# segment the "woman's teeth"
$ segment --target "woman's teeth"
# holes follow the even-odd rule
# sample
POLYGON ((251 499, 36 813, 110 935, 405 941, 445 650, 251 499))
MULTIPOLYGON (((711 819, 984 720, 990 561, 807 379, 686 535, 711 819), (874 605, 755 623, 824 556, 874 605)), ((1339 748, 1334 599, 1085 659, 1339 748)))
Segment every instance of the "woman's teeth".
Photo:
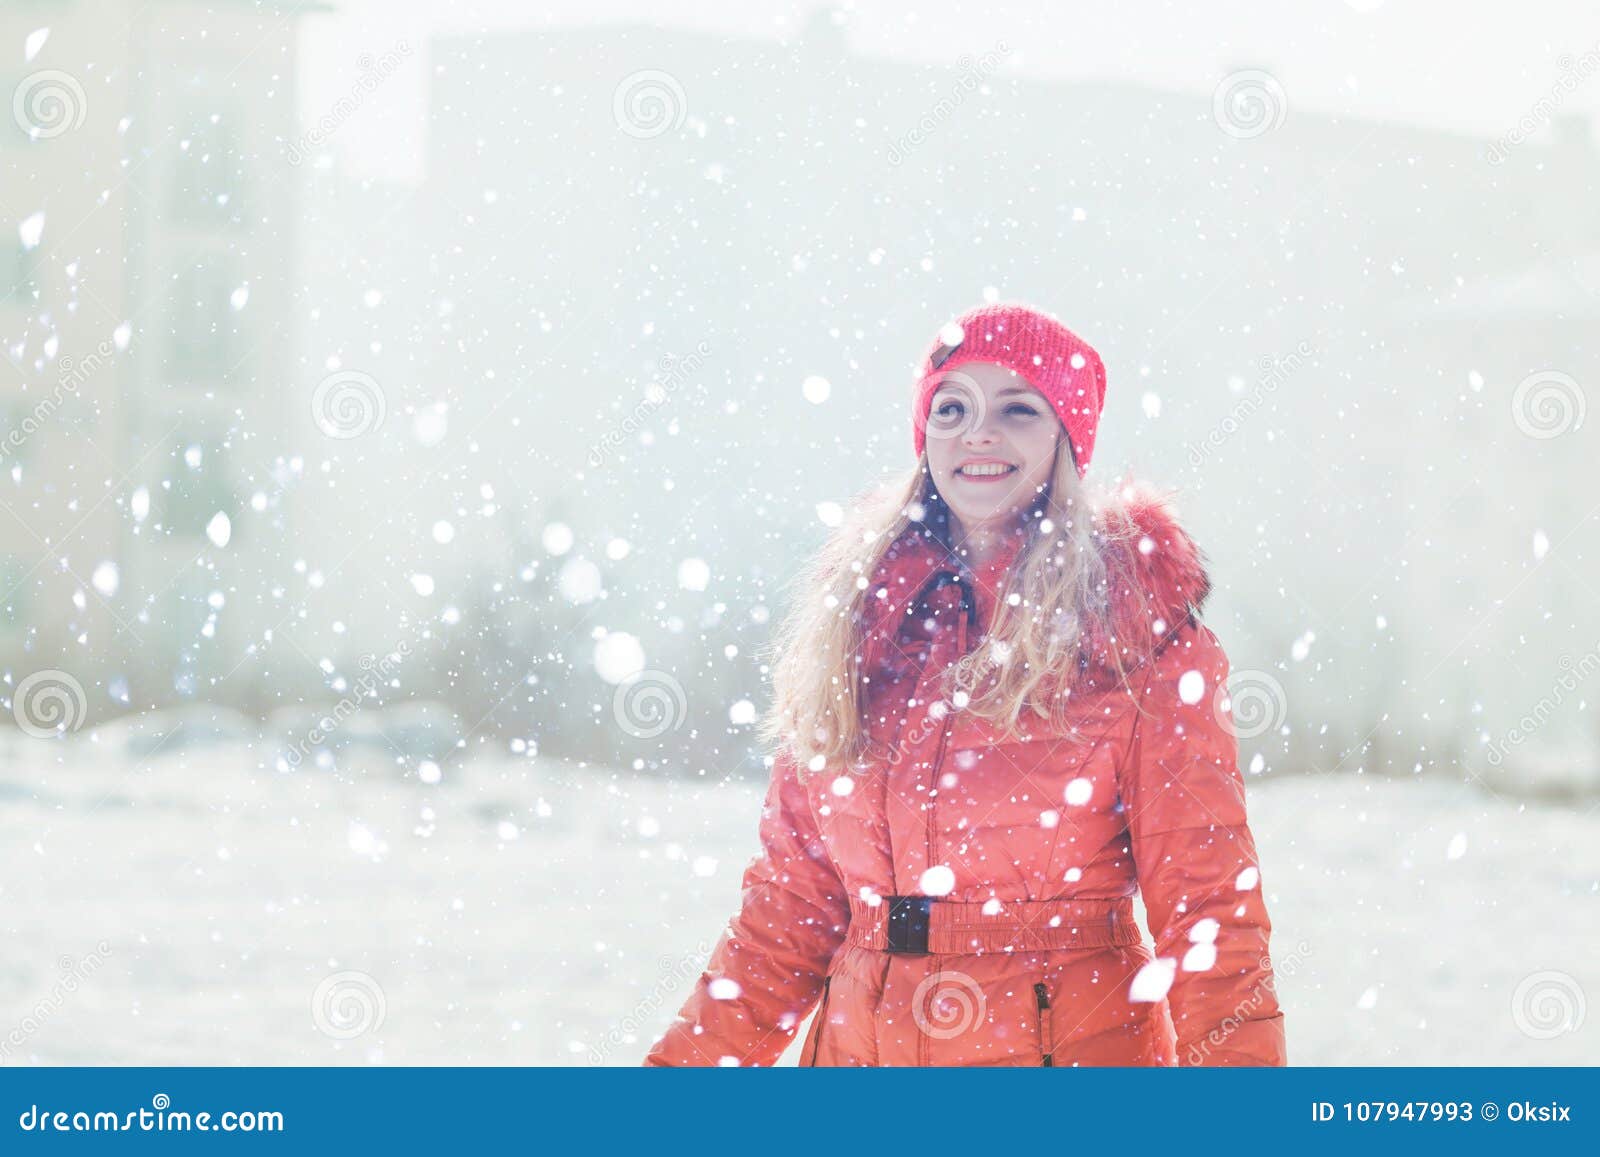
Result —
POLYGON ((1015 470, 1014 466, 999 464, 979 464, 961 467, 957 473, 969 476, 997 476, 1007 474, 1015 470))

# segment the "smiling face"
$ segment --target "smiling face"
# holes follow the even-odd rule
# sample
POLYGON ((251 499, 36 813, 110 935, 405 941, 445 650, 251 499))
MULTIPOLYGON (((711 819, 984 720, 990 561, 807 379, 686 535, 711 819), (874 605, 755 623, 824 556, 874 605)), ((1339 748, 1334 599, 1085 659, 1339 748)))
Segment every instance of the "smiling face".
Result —
POLYGON ((972 361, 945 375, 932 397, 926 433, 926 453, 933 482, 955 517, 962 538, 977 531, 1009 527, 1027 511, 1050 478, 1064 430, 1050 402, 1012 369, 992 362, 972 361))

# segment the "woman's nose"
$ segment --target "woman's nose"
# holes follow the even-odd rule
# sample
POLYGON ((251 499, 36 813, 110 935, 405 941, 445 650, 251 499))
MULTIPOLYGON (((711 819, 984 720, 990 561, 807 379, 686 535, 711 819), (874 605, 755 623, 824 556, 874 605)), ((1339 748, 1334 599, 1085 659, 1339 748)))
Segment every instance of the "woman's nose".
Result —
POLYGON ((975 415, 969 422, 962 438, 964 444, 970 447, 989 445, 996 441, 998 436, 987 416, 981 413, 975 415))

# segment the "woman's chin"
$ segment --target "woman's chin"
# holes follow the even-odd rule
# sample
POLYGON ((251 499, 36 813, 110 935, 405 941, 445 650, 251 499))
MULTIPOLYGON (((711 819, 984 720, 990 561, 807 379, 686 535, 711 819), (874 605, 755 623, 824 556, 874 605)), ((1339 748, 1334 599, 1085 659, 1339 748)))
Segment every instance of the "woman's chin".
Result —
POLYGON ((965 509, 952 505, 951 508, 963 529, 969 534, 979 530, 990 532, 1011 528, 1022 518, 1022 509, 1008 506, 991 506, 978 509, 965 509))

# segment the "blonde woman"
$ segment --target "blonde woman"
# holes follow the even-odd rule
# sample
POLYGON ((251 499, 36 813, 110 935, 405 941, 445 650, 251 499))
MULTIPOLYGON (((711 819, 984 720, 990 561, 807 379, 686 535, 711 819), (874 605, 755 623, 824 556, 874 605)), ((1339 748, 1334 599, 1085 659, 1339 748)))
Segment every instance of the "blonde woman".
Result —
POLYGON ((646 1056, 646 1065, 773 1065, 815 1008, 799 1063, 820 1066, 1285 1065, 1287 1049, 1268 951, 1270 925, 1226 695, 1227 656, 1199 613, 1210 589, 1204 558, 1162 498, 1140 487, 1093 498, 1084 484, 1105 395, 1105 371, 1096 351, 1055 319, 1023 304, 981 306, 942 328, 921 365, 912 430, 918 462, 902 481, 862 499, 811 568, 776 639, 773 707, 763 723, 777 754, 759 829, 763 850, 743 874, 743 899, 677 1018, 646 1056), (1147 946, 1132 907, 1141 891, 1153 941, 1147 946))

